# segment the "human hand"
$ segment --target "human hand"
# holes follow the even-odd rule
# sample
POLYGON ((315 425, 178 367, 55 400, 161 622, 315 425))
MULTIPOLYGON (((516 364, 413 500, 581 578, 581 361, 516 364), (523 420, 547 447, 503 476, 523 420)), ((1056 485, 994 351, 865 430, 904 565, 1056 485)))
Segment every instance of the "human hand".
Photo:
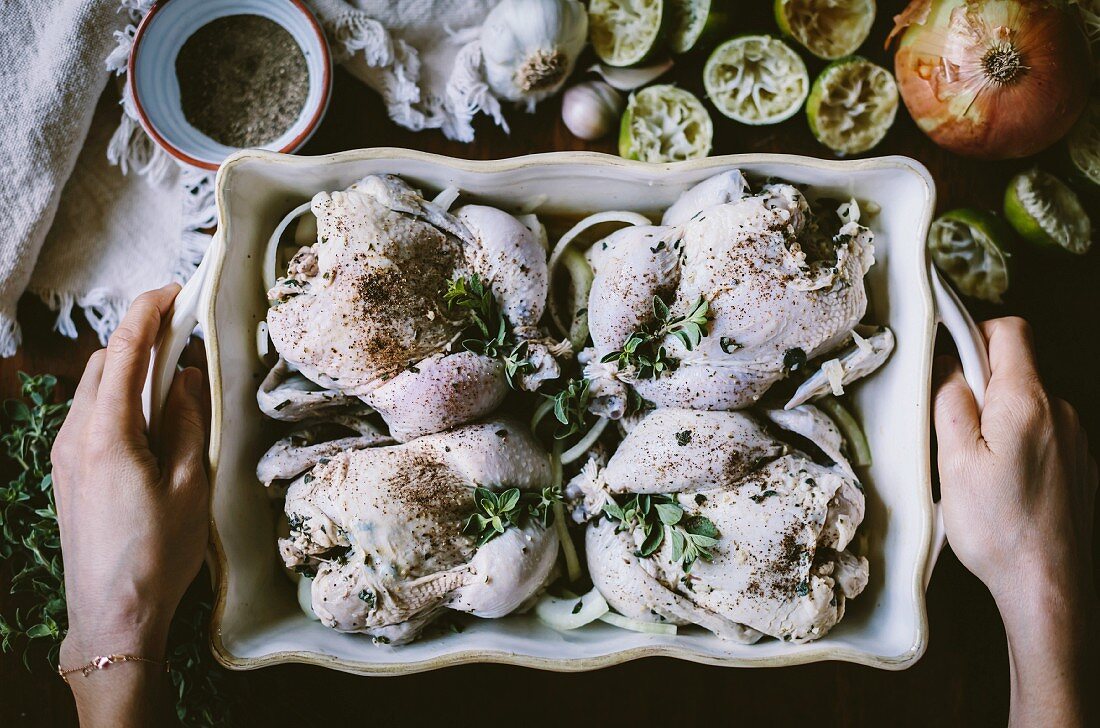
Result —
POLYGON ((999 603, 1012 601, 1036 579, 1045 579, 1065 591, 1081 590, 1090 577, 1092 513, 1097 485, 1097 464, 1089 454, 1086 434, 1072 405, 1047 395, 1037 373, 1030 329, 1022 319, 1008 318, 986 322, 981 327, 988 341, 991 370, 984 411, 980 414, 957 361, 948 358, 937 360, 937 377, 940 381, 935 400, 935 423, 938 440, 943 514, 949 541, 960 561, 986 584, 999 603))
MULTIPOLYGON (((144 294, 136 300, 105 349, 92 355, 52 452, 54 483, 62 546, 69 626, 60 654, 62 667, 82 666, 98 655, 121 653, 162 660, 169 624, 181 597, 201 566, 208 535, 207 506, 208 482, 204 467, 205 415, 202 375, 198 369, 185 369, 176 376, 168 397, 158 452, 151 450, 141 406, 141 395, 156 334, 180 287, 174 285, 144 294)), ((139 669, 126 666, 107 669, 106 673, 139 669)), ((74 693, 84 681, 73 680, 74 693)))
POLYGON ((1088 451, 1087 437, 1072 406, 1047 394, 1038 375, 1030 328, 1021 318, 1002 318, 982 324, 992 370, 981 414, 957 361, 947 356, 936 361, 935 427, 938 440, 942 511, 949 543, 960 561, 990 589, 1005 622, 1014 674, 1012 723, 1032 724, 1032 719, 1067 726, 1081 722, 1081 695, 1074 684, 1090 654, 1088 645, 1095 602, 1091 564, 1092 523, 1097 483, 1097 464, 1088 451))

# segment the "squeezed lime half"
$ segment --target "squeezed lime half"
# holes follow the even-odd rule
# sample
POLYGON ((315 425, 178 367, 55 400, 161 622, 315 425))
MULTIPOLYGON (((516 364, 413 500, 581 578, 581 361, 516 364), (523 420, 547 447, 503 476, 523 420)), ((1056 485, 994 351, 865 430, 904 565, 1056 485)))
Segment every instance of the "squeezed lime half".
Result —
POLYGON ((589 39, 596 54, 607 65, 619 67, 635 65, 651 57, 659 47, 667 26, 670 15, 665 0, 592 0, 588 8, 589 30, 589 39))
POLYGON ((632 94, 621 121, 618 152, 625 158, 657 163, 670 162, 705 157, 710 152, 713 136, 712 121, 701 101, 689 92, 671 85, 653 85, 632 94))
POLYGON ((866 40, 873 24, 876 10, 874 0, 774 0, 774 12, 777 23, 784 34, 794 39, 816 56, 827 60, 837 59, 854 53, 866 40))
POLYGON ((1066 138, 1066 148, 1072 165, 1079 176, 1093 185, 1100 186, 1100 99, 1094 98, 1066 138))
POLYGON ((670 14, 669 27, 669 49, 674 53, 681 54, 690 51, 704 38, 710 39, 726 24, 727 12, 721 8, 726 4, 721 0, 667 0, 667 6, 670 14))
POLYGON ((799 110, 808 95, 810 84, 805 64, 796 52, 779 38, 761 35, 745 35, 728 40, 716 48, 711 54, 704 68, 704 85, 708 96, 717 109, 727 117, 749 125, 761 125, 777 123, 789 118, 799 110))
POLYGON ((1041 247, 1058 247, 1076 254, 1084 254, 1091 247, 1091 223, 1076 194, 1064 182, 1048 173, 1035 168, 1018 174, 1011 179, 1005 192, 1004 203, 1005 217, 1021 237, 1041 247))
POLYGON ((936 219, 930 227, 927 240, 928 249, 937 267, 944 272, 960 291, 969 296, 999 304, 1010 283, 1009 266, 1012 231, 1005 222, 993 213, 967 208, 950 211, 936 219))
POLYGON ((815 137, 823 144, 838 154, 855 154, 869 150, 882 140, 895 120, 899 97, 897 85, 890 71, 861 57, 855 56, 830 63, 817 78, 808 97, 806 110, 809 125, 815 137))

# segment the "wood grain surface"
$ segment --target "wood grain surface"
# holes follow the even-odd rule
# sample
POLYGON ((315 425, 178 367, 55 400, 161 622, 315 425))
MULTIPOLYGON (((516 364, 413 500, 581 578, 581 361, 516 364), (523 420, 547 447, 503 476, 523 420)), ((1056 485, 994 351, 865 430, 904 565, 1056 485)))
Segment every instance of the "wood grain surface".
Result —
MULTIPOLYGON (((897 674, 838 662, 772 670, 723 669, 654 658, 590 674, 562 675, 496 666, 468 666, 404 678, 364 679, 304 666, 283 666, 232 676, 248 702, 249 726, 350 724, 395 726, 444 725, 629 725, 1004 726, 1008 711, 1008 670, 1005 637, 997 611, 986 589, 962 568, 948 548, 936 568, 928 594, 931 640, 926 656, 913 668, 897 674)), ((1043 378, 1052 392, 1076 405, 1089 432, 1100 438, 1100 389, 1097 314, 1100 309, 1100 254, 1078 257, 1043 255, 1022 247, 1014 256, 1014 280, 1002 306, 970 303, 976 318, 1021 314, 1033 323, 1043 378)), ((436 132, 412 133, 389 122, 379 98, 342 71, 337 71, 332 105, 322 127, 302 153, 317 154, 370 146, 401 146, 466 158, 491 159, 542 151, 587 149, 616 153, 613 138, 587 144, 571 136, 559 120, 560 99, 549 100, 533 115, 509 110, 510 136, 481 120, 474 144, 451 143, 436 132)), ((902 107, 893 128, 874 154, 904 154, 925 163, 937 182, 939 211, 961 206, 998 208, 1008 176, 1037 160, 990 163, 963 159, 939 149, 921 134, 902 107)), ((0 361, 0 397, 18 394, 17 370, 59 375, 65 394, 71 393, 86 360, 99 344, 85 325, 77 342, 52 332, 53 315, 39 301, 25 298, 18 311, 26 342, 15 358, 0 361)), ((77 724, 67 688, 45 669, 30 675, 15 657, 0 655, 0 726, 68 726, 77 724)), ((727 120, 710 107, 715 124, 714 154, 765 151, 831 157, 811 136, 803 114, 775 127, 749 128, 727 120)), ((897 0, 881 0, 874 32, 860 52, 892 69, 891 57, 882 47, 893 16, 905 4, 897 0)), ((738 9, 737 32, 775 32, 769 1, 729 2, 738 9)), ((701 74, 705 53, 682 58, 665 78, 703 96, 701 74)), ((812 77, 824 65, 806 56, 812 77)))

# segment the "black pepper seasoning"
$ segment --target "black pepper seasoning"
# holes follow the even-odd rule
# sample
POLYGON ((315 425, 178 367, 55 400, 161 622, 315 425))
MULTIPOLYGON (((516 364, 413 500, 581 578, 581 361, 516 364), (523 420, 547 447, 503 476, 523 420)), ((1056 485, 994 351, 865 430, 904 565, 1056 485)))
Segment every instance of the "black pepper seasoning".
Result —
POLYGON ((309 72, 302 50, 288 31, 268 18, 249 14, 238 14, 218 18, 200 28, 184 42, 175 62, 183 114, 191 125, 217 142, 232 147, 244 148, 264 145, 276 139, 295 123, 304 108, 309 86, 309 72))

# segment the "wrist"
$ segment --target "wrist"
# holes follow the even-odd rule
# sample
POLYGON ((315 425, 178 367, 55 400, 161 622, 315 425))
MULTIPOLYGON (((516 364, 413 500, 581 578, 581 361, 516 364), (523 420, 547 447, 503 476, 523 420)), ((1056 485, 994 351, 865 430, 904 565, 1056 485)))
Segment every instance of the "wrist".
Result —
POLYGON ((145 614, 139 611, 119 610, 106 619, 88 622, 79 619, 70 621, 69 628, 62 643, 59 656, 63 667, 71 667, 86 663, 99 656, 114 654, 129 654, 153 660, 162 660, 165 654, 169 622, 152 614, 145 614))
POLYGON ((1010 641, 1022 649, 1032 645, 1037 649, 1073 649, 1075 645, 1081 646, 1092 631, 1091 623, 1095 613, 1095 596, 1089 586, 1073 576, 1074 570, 1048 565, 1040 566, 1025 563, 1020 565, 1019 577, 1002 588, 992 591, 1010 641))

